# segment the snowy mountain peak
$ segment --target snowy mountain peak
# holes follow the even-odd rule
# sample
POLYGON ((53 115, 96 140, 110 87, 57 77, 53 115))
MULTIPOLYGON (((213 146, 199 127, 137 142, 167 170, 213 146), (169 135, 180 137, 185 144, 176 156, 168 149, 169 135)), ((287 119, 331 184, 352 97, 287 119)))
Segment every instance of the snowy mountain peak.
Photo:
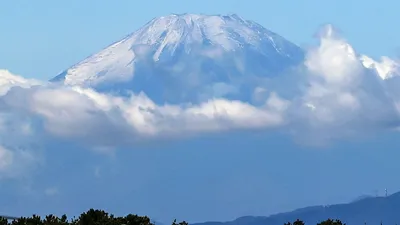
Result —
POLYGON ((84 85, 94 87, 98 89, 127 89, 135 91, 141 90, 145 87, 159 86, 166 89, 172 83, 180 88, 184 85, 194 91, 202 86, 215 84, 221 86, 234 82, 239 82, 243 76, 253 76, 258 77, 275 76, 290 67, 302 62, 304 53, 302 49, 273 32, 252 21, 246 20, 235 14, 225 15, 181 14, 173 14, 152 19, 141 28, 122 39, 70 68, 52 80, 61 81, 69 85, 84 85))
POLYGON ((387 57, 381 57, 381 62, 376 61, 368 56, 362 55, 360 59, 363 65, 367 68, 371 69, 375 69, 378 75, 383 79, 387 79, 391 78, 400 74, 400 64, 399 62, 394 60, 387 57))
POLYGON ((186 53, 190 52, 192 45, 202 45, 207 44, 221 47, 226 51, 235 51, 235 49, 242 48, 246 45, 256 48, 260 48, 266 44, 274 45, 275 50, 285 55, 285 46, 282 44, 283 38, 276 34, 251 21, 244 20, 236 14, 226 15, 215 15, 211 16, 199 14, 172 14, 172 15, 155 18, 138 31, 134 33, 129 37, 135 44, 156 45, 159 47, 154 55, 153 59, 157 61, 162 51, 166 48, 173 54, 180 45, 184 45, 184 49, 186 53))

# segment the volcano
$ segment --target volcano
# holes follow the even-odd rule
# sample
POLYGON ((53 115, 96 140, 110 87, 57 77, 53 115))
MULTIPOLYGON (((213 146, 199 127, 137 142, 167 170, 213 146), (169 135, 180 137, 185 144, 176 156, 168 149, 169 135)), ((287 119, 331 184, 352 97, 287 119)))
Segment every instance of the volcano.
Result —
POLYGON ((143 92, 157 102, 180 102, 184 101, 197 102, 211 97, 236 98, 239 94, 243 98, 249 98, 255 85, 268 79, 278 76, 294 66, 302 62, 304 58, 304 52, 301 48, 275 33, 252 21, 246 20, 235 14, 228 15, 173 14, 166 16, 155 18, 138 30, 78 63, 60 74, 50 81, 55 82, 61 82, 67 85, 77 85, 94 88, 98 91, 123 93, 130 92, 143 92))

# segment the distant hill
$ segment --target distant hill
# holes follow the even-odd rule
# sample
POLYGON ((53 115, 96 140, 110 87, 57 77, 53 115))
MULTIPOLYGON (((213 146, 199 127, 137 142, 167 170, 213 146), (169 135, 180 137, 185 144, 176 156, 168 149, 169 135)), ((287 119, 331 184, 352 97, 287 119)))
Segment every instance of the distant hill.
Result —
POLYGON ((291 212, 281 213, 265 217, 259 217, 249 216, 241 217, 233 221, 225 222, 210 222, 198 223, 194 225, 282 225, 286 222, 292 222, 298 219, 302 220, 307 224, 314 225, 321 221, 325 220, 329 218, 334 219, 339 219, 349 225, 357 225, 370 224, 379 225, 380 223, 393 225, 400 224, 400 192, 399 192, 387 197, 377 197, 365 196, 347 204, 339 204, 327 206, 315 206, 298 209, 291 212))
POLYGON ((369 198, 373 198, 373 196, 369 195, 362 195, 358 197, 353 200, 352 202, 355 202, 369 198))
POLYGON ((4 218, 8 220, 11 220, 18 219, 18 217, 9 216, 5 215, 0 215, 0 218, 4 218))

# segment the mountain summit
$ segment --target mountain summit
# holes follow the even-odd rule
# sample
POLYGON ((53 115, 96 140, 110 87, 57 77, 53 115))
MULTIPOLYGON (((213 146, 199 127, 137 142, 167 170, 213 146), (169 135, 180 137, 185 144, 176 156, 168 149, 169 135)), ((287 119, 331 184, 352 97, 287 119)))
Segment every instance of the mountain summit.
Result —
POLYGON ((199 99, 208 95, 221 96, 232 94, 238 88, 243 88, 244 76, 254 76, 254 78, 267 77, 277 75, 291 66, 296 65, 303 60, 304 54, 302 49, 273 32, 252 21, 246 20, 235 14, 226 15, 173 14, 153 19, 141 28, 117 42, 78 63, 55 77, 52 81, 61 81, 65 84, 89 86, 100 90, 115 91, 128 90, 136 92, 141 91, 157 99, 170 101, 199 99), (172 94, 170 90, 175 90, 172 94))

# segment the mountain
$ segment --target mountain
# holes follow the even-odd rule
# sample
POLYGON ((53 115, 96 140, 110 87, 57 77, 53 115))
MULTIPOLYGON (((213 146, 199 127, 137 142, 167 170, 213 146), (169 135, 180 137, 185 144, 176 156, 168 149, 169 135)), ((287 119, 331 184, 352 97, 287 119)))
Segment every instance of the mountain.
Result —
POLYGON ((219 97, 231 97, 240 92, 241 97, 256 84, 266 79, 283 73, 291 67, 301 63, 304 58, 304 51, 299 47, 273 32, 252 21, 246 20, 235 14, 229 15, 173 14, 153 19, 141 28, 97 53, 92 55, 63 72, 51 80, 69 85, 80 85, 92 87, 100 91, 124 92, 125 91, 144 92, 154 100, 172 102, 193 101, 206 99, 210 96, 219 97))
POLYGON ((329 218, 334 219, 339 219, 349 225, 354 225, 371 224, 378 225, 382 223, 385 224, 398 224, 400 221, 400 192, 399 192, 387 197, 367 197, 350 203, 325 206, 313 206, 300 209, 290 212, 277 214, 266 217, 255 217, 251 216, 241 217, 233 221, 225 222, 213 222, 197 223, 193 225, 282 225, 286 222, 292 222, 297 219, 301 219, 307 224, 312 225, 329 218))
POLYGON ((381 62, 378 62, 367 56, 363 55, 360 58, 360 60, 365 67, 371 69, 375 69, 378 75, 384 80, 390 79, 391 78, 398 77, 400 74, 400 63, 396 60, 391 59, 388 57, 381 57, 381 62))
POLYGON ((370 195, 362 195, 358 197, 353 200, 352 202, 355 202, 369 198, 370 198, 374 197, 370 195))

